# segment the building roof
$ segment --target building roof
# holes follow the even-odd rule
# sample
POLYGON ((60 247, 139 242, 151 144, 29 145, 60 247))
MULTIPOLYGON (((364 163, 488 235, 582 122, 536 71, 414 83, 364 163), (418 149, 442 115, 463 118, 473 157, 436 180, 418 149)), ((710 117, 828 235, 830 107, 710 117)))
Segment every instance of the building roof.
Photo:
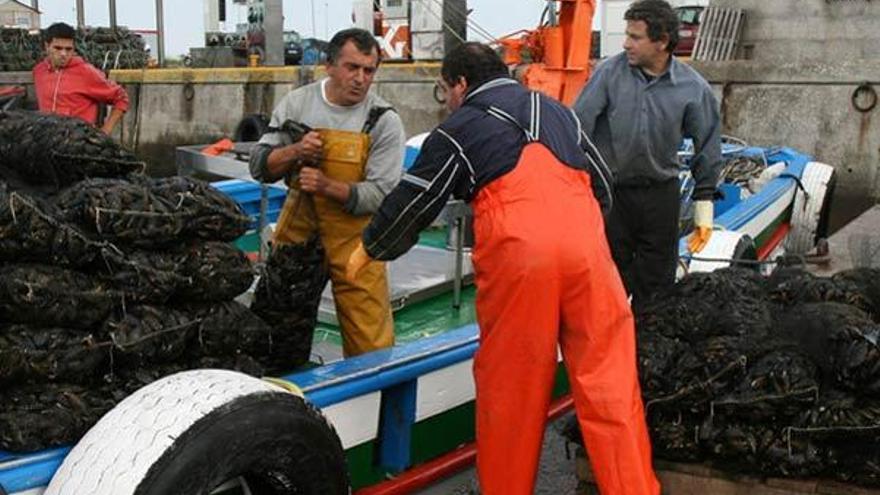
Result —
POLYGON ((0 0, 0 7, 5 6, 9 4, 16 4, 26 9, 36 13, 41 14, 40 10, 35 9, 31 6, 23 3, 17 0, 0 0))

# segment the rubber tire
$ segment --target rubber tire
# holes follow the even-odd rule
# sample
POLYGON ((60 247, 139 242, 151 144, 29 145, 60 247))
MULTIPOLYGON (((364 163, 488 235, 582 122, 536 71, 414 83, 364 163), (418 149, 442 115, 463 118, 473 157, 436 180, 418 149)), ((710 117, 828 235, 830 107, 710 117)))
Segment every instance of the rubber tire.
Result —
MULTIPOLYGON (((757 250, 753 239, 748 235, 743 235, 739 240, 734 250, 732 258, 739 260, 749 260, 753 261, 757 260, 757 250)), ((730 267, 736 267, 752 269, 752 270, 759 271, 759 265, 753 264, 732 262, 730 267)))
POLYGON ((820 239, 827 239, 830 233, 830 214, 832 206, 834 192, 835 192, 837 184, 837 175, 835 171, 832 175, 828 182, 819 215, 819 219, 816 230, 814 245, 818 243, 820 239))
POLYGON ((303 494, 316 495, 348 494, 350 490, 342 445, 333 428, 319 412, 301 398, 271 384, 240 373, 222 370, 194 370, 169 376, 142 388, 124 400, 100 420, 70 452, 51 481, 44 495, 82 494, 101 495, 185 495, 206 494, 226 481, 243 476, 254 494, 281 495, 303 494))
POLYGON ((244 117, 237 124, 233 134, 233 142, 253 142, 258 141, 263 134, 268 130, 269 122, 268 117, 262 114, 252 114, 244 117))
POLYGON ((795 254, 805 254, 814 248, 819 238, 827 236, 831 203, 830 199, 836 184, 835 171, 831 166, 817 162, 809 162, 806 167, 800 180, 811 199, 807 200, 802 190, 798 189, 796 193, 790 222, 791 230, 785 238, 784 245, 786 253, 795 254), (815 203, 814 198, 822 198, 820 203, 815 203))

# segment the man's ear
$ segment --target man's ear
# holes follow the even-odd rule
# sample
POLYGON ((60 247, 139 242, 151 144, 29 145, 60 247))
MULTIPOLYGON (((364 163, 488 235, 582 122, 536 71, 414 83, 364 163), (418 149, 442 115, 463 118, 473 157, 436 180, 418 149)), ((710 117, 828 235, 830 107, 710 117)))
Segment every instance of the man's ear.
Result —
POLYGON ((663 44, 663 47, 662 47, 664 51, 668 51, 668 49, 670 41, 670 37, 668 33, 663 33, 665 34, 661 34, 660 39, 657 41, 663 44))

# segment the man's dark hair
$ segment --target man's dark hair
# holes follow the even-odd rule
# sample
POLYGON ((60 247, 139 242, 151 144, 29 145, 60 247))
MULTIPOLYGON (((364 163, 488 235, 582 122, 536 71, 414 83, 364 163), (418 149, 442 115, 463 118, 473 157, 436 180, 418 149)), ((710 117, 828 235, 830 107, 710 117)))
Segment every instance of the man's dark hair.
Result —
POLYGON ((624 14, 624 19, 628 21, 644 21, 647 25, 648 38, 653 41, 660 41, 664 34, 668 36, 667 51, 672 53, 679 40, 679 19, 677 14, 668 2, 661 0, 636 0, 624 14))
POLYGON ((360 52, 366 55, 371 55, 375 52, 378 56, 378 61, 381 61, 381 50, 377 41, 373 35, 365 30, 357 28, 351 28, 337 32, 330 41, 327 48, 327 63, 331 65, 337 62, 343 47, 348 41, 352 41, 360 52))
POLYGON ((71 26, 62 22, 51 24, 45 31, 45 42, 49 43, 54 39, 68 39, 75 40, 76 36, 76 30, 71 26))
POLYGON ((502 76, 509 76, 509 70, 500 57, 493 49, 486 45, 476 42, 466 42, 452 49, 443 59, 441 70, 441 75, 445 82, 451 85, 457 84, 460 77, 464 77, 470 88, 476 87, 489 80, 502 76))

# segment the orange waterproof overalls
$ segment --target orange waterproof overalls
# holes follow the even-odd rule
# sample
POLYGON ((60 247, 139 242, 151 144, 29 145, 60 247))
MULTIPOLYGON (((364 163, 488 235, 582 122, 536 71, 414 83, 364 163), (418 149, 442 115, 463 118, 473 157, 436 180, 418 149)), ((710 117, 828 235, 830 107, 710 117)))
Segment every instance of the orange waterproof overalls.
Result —
POLYGON ((592 192, 588 174, 564 165, 540 142, 527 143, 515 168, 482 188, 473 202, 475 238, 473 257, 478 291, 476 303, 481 342, 475 358, 477 451, 478 478, 483 495, 532 495, 560 345, 567 370, 577 415, 595 477, 603 495, 635 494, 656 495, 661 490, 651 466, 651 451, 637 375, 634 320, 606 241, 602 214, 592 192))
MULTIPOLYGON (((298 183, 293 183, 277 221, 273 242, 284 244, 305 242, 312 233, 318 233, 326 252, 337 315, 342 334, 344 355, 348 357, 391 346, 394 342, 394 333, 385 263, 380 261, 371 261, 359 274, 355 281, 346 280, 345 271, 348 259, 360 242, 362 232, 371 219, 372 215, 354 216, 344 210, 343 205, 332 199, 317 195, 307 195, 299 191, 298 183)), ((346 131, 318 129, 323 145, 324 157, 320 167, 327 177, 349 183, 363 181, 370 146, 369 134, 346 131)))

